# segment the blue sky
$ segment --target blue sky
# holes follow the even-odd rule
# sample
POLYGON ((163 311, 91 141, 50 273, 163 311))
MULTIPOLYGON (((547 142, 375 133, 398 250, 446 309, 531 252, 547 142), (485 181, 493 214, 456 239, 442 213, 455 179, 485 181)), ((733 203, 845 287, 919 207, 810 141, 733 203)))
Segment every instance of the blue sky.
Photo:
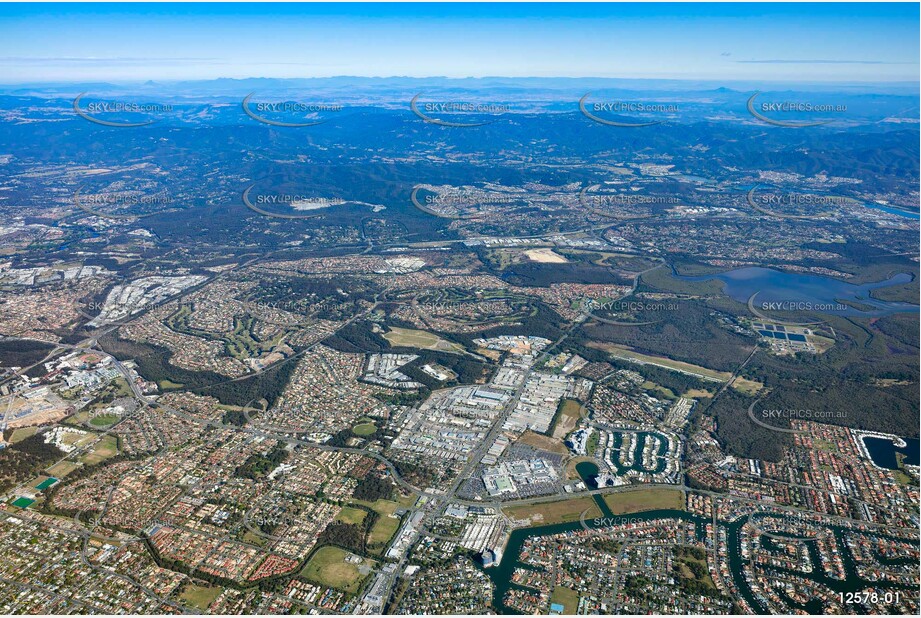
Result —
POLYGON ((495 76, 602 77, 744 81, 863 82, 919 81, 919 4, 651 4, 286 4, 111 4, 0 4, 0 82, 175 80, 225 77, 432 76, 463 77, 495 76))

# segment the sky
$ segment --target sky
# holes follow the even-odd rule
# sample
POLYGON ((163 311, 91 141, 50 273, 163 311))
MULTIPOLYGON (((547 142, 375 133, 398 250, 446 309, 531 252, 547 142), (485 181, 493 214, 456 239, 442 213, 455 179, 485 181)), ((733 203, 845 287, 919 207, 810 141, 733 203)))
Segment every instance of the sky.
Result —
POLYGON ((911 3, 771 4, 431 4, 105 4, 0 4, 0 83, 175 80, 262 77, 401 76, 424 77, 585 77, 806 82, 919 82, 919 4, 911 3))

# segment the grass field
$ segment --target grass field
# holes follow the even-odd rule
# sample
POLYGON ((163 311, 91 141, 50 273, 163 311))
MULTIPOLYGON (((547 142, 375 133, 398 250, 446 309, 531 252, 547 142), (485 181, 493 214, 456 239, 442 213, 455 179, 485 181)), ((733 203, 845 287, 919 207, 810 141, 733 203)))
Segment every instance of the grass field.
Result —
POLYGON ((642 354, 634 351, 628 347, 617 344, 611 344, 592 342, 588 346, 604 350, 616 358, 642 364, 649 364, 680 372, 686 373, 714 381, 725 382, 729 380, 731 373, 712 370, 701 366, 674 360, 665 357, 642 354))
POLYGON ((433 334, 426 331, 394 327, 390 327, 390 331, 382 335, 393 347, 411 347, 423 349, 438 350, 449 352, 462 352, 463 348, 456 344, 444 340, 433 334))
POLYGON ((508 517, 521 520, 529 519, 532 525, 542 525, 578 521, 582 513, 587 510, 586 519, 601 517, 602 513, 591 497, 583 497, 560 501, 504 508, 504 512, 508 517))
POLYGON ((346 561, 346 557, 350 555, 346 550, 332 546, 325 546, 318 549, 300 572, 303 577, 316 583, 334 588, 353 595, 358 592, 364 578, 359 569, 359 564, 346 561))
POLYGON ((85 433, 66 433, 61 438, 62 443, 69 446, 83 447, 93 442, 99 435, 98 433, 88 432, 81 430, 85 433))
POLYGON ((92 451, 80 458, 80 461, 86 465, 94 465, 98 463, 114 456, 118 453, 117 444, 117 437, 110 435, 105 435, 95 445, 92 451))
POLYGON ((33 435, 38 431, 38 427, 26 427, 24 428, 18 428, 13 431, 10 438, 10 442, 15 444, 33 435))
POLYGON ((701 389, 690 389, 683 394, 682 397, 691 399, 695 399, 708 398, 713 396, 713 393, 709 391, 701 389))
POLYGON ((256 534, 249 530, 247 530, 243 535, 242 540, 243 542, 262 547, 270 540, 267 537, 256 534))
POLYGON ((364 510, 348 507, 344 507, 339 513, 336 518, 336 521, 349 524, 361 524, 364 520, 367 514, 364 510))
POLYGON ((578 609, 579 596, 577 592, 565 587, 557 586, 554 590, 551 596, 551 603, 557 603, 564 606, 563 615, 575 615, 578 609))
POLYGON ((641 386, 644 390, 654 390, 659 392, 663 396, 668 399, 672 400, 677 399, 673 391, 654 382, 646 380, 641 386))
POLYGON ((731 387, 744 394, 751 395, 755 395, 762 389, 764 385, 758 382, 744 378, 738 375, 733 381, 731 387))
POLYGON ((169 380, 164 379, 157 382, 160 389, 164 391, 169 390, 173 390, 182 388, 185 384, 176 383, 169 380))
POLYGON ((356 500, 354 503, 369 507, 377 513, 378 517, 371 529, 368 539, 369 551, 378 555, 384 549, 386 545, 399 529, 401 519, 393 516, 396 510, 403 508, 410 508, 416 499, 412 496, 402 497, 397 501, 383 499, 372 502, 356 500))
POLYGON ((89 420, 89 424, 94 427, 99 428, 104 428, 110 426, 115 423, 120 419, 120 416, 113 414, 107 414, 94 417, 89 420))
POLYGON ((568 449, 561 440, 555 438, 551 438, 541 434, 528 430, 516 441, 539 449, 564 455, 568 453, 568 449))
POLYGON ((352 433, 358 436, 367 436, 372 434, 376 431, 377 427, 374 423, 361 423, 352 427, 352 433))
POLYGON ((676 489, 656 488, 650 488, 634 491, 620 492, 604 495, 604 501, 614 515, 627 514, 659 509, 669 509, 684 510, 685 506, 684 496, 682 492, 676 489))
POLYGON ((220 586, 200 586, 193 584, 187 584, 180 595, 180 600, 189 605, 204 611, 215 600, 222 590, 220 586))
POLYGON ((79 464, 69 461, 61 461, 48 469, 48 473, 58 478, 62 478, 79 467, 79 464))
MULTIPOLYGON (((709 369, 705 367, 671 359, 666 357, 643 354, 635 351, 626 346, 615 344, 592 342, 588 346, 606 351, 614 357, 619 359, 642 364, 648 364, 695 376, 715 382, 725 383, 732 377, 731 373, 709 369)), ((745 394, 755 394, 763 388, 763 384, 740 377, 736 377, 731 387, 745 394)))
POLYGON ((559 412, 556 423, 553 428, 552 432, 553 438, 564 438, 566 435, 574 430, 581 416, 581 404, 577 401, 569 399, 565 399, 562 403, 562 408, 559 412))

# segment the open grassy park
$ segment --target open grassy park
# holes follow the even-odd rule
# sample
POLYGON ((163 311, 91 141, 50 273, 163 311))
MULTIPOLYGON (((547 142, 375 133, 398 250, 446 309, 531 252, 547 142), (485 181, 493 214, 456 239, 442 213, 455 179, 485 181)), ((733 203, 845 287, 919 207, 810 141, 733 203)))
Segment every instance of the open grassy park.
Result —
POLYGON ((202 586, 190 583, 185 585, 179 597, 181 601, 187 605, 200 609, 203 613, 217 597, 223 588, 216 586, 202 586))
POLYGON ((345 550, 335 546, 323 546, 316 551, 301 571, 303 577, 318 584, 328 586, 353 595, 358 592, 365 577, 360 567, 369 562, 374 562, 360 557, 356 557, 345 550), (350 561, 349 556, 354 556, 350 561))
POLYGON ((377 428, 375 424, 370 422, 358 424, 352 427, 352 433, 358 436, 367 436, 373 434, 377 428))
POLYGON ((118 453, 117 438, 112 435, 105 435, 95 444, 90 452, 80 458, 80 461, 86 465, 94 465, 114 456, 118 453))

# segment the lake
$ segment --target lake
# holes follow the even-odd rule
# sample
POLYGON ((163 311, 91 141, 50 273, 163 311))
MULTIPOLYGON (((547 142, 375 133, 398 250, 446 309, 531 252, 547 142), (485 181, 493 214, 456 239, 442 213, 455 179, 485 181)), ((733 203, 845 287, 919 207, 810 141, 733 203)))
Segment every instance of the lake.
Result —
POLYGON ((898 469, 898 464, 896 454, 901 452, 905 457, 904 464, 919 466, 919 446, 921 442, 916 438, 903 438, 906 443, 906 447, 896 447, 893 441, 885 438, 871 437, 867 436, 862 439, 874 463, 881 467, 892 470, 898 469))
POLYGON ((723 281, 725 293, 738 302, 746 303, 753 294, 758 294, 755 301, 755 309, 771 311, 771 307, 763 307, 762 303, 794 303, 794 308, 804 307, 803 310, 829 314, 860 317, 878 317, 901 312, 919 312, 919 306, 911 303, 883 301, 870 297, 870 291, 912 281, 912 275, 905 273, 899 273, 883 281, 858 285, 828 277, 810 274, 791 273, 760 267, 748 267, 720 273, 700 276, 683 276, 675 274, 676 278, 686 281, 709 281, 715 279, 723 281), (843 305, 841 301, 851 301, 873 309, 866 311, 843 305))

